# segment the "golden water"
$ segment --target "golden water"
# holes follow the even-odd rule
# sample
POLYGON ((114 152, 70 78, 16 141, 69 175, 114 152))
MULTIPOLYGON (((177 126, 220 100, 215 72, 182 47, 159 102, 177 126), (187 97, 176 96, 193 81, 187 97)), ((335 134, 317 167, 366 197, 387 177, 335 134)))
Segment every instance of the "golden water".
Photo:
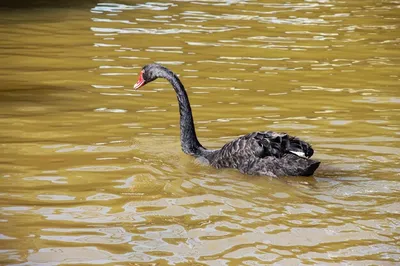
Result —
POLYGON ((399 34, 400 2, 395 0, 369 1, 216 1, 191 0, 164 2, 119 1, 115 4, 92 1, 28 1, 0 6, 0 180, 1 184, 0 261, 2 265, 139 265, 147 263, 154 265, 289 265, 308 264, 331 265, 394 265, 400 262, 399 238, 400 146, 400 43, 399 34), (275 179, 245 176, 234 170, 217 170, 200 164, 180 151, 177 102, 171 86, 161 79, 137 91, 131 89, 142 66, 151 62, 162 63, 180 75, 190 97, 200 141, 207 147, 216 148, 239 135, 259 130, 285 131, 311 142, 322 165, 314 177, 275 179))

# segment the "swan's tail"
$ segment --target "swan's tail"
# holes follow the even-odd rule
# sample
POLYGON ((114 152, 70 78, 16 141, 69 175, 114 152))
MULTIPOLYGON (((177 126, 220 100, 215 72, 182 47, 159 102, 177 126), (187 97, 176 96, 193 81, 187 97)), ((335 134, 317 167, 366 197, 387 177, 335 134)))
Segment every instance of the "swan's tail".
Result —
POLYGON ((285 173, 286 175, 293 176, 309 176, 313 175, 316 170, 319 166, 321 162, 314 160, 298 156, 297 155, 292 153, 287 153, 282 159, 281 163, 282 169, 285 173))
POLYGON ((303 175, 306 176, 310 176, 314 174, 315 170, 319 167, 320 163, 319 161, 311 160, 309 158, 308 163, 309 163, 305 170, 303 175))

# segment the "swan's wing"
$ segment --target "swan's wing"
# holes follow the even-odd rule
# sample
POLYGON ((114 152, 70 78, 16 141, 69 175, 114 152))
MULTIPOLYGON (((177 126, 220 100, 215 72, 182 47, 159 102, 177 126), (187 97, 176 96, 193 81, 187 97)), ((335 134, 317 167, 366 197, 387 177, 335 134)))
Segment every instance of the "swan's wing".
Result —
POLYGON ((210 159, 211 164, 217 168, 237 168, 243 173, 254 175, 279 176, 287 175, 292 176, 305 176, 312 175, 319 165, 319 162, 309 159, 314 154, 310 144, 285 133, 278 133, 269 131, 267 132, 255 132, 241 137, 225 145, 219 150, 214 153, 210 159))
POLYGON ((257 132, 254 138, 258 139, 263 146, 265 151, 265 156, 273 156, 279 158, 286 154, 291 153, 296 155, 300 157, 309 158, 313 155, 314 151, 309 143, 303 141, 296 137, 289 135, 285 133, 278 133, 270 131, 265 132, 257 132))
POLYGON ((271 156, 276 158, 280 158, 289 153, 295 154, 300 157, 309 158, 313 155, 314 152, 310 144, 285 133, 278 133, 270 131, 263 132, 256 132, 245 135, 227 144, 221 148, 221 153, 222 157, 246 157, 255 156, 261 158, 263 158, 271 156))

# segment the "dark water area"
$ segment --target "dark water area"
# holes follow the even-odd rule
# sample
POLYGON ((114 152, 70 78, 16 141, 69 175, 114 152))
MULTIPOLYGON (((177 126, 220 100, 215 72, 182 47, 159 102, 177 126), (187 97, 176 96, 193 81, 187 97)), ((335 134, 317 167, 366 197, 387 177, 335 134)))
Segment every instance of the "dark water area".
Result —
MULTIPOLYGON (((58 0, 51 1, 47 0, 34 0, 30 1, 26 0, 16 0, 12 1, 0 1, 0 8, 19 9, 27 9, 36 8, 41 9, 50 8, 54 8, 77 7, 84 8, 86 7, 90 8, 97 4, 99 0, 72 0, 68 1, 58 0)), ((11 11, 10 9, 6 11, 11 11)))
POLYGON ((148 2, 133 1, 103 2, 89 1, 9 1, 0 3, 0 189, 0 265, 282 265, 397 265, 400 261, 399 237, 400 147, 400 74, 399 1, 206 1, 202 0, 148 2), (135 92, 133 86, 143 65, 153 62, 161 63, 177 73, 188 91, 200 143, 215 149, 238 136, 255 131, 272 130, 297 136, 311 143, 315 151, 314 157, 323 163, 314 176, 276 179, 243 175, 234 170, 212 168, 182 153, 179 138, 179 116, 175 94, 169 83, 160 79, 135 92))

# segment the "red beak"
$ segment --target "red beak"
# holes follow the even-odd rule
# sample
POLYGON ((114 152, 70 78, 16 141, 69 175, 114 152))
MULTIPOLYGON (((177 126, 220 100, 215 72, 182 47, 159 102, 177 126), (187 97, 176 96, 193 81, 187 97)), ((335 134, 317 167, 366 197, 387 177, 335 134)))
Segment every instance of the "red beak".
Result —
POLYGON ((141 71, 140 74, 139 78, 135 85, 134 84, 134 89, 136 90, 143 86, 145 82, 145 80, 143 78, 143 71, 141 71))

